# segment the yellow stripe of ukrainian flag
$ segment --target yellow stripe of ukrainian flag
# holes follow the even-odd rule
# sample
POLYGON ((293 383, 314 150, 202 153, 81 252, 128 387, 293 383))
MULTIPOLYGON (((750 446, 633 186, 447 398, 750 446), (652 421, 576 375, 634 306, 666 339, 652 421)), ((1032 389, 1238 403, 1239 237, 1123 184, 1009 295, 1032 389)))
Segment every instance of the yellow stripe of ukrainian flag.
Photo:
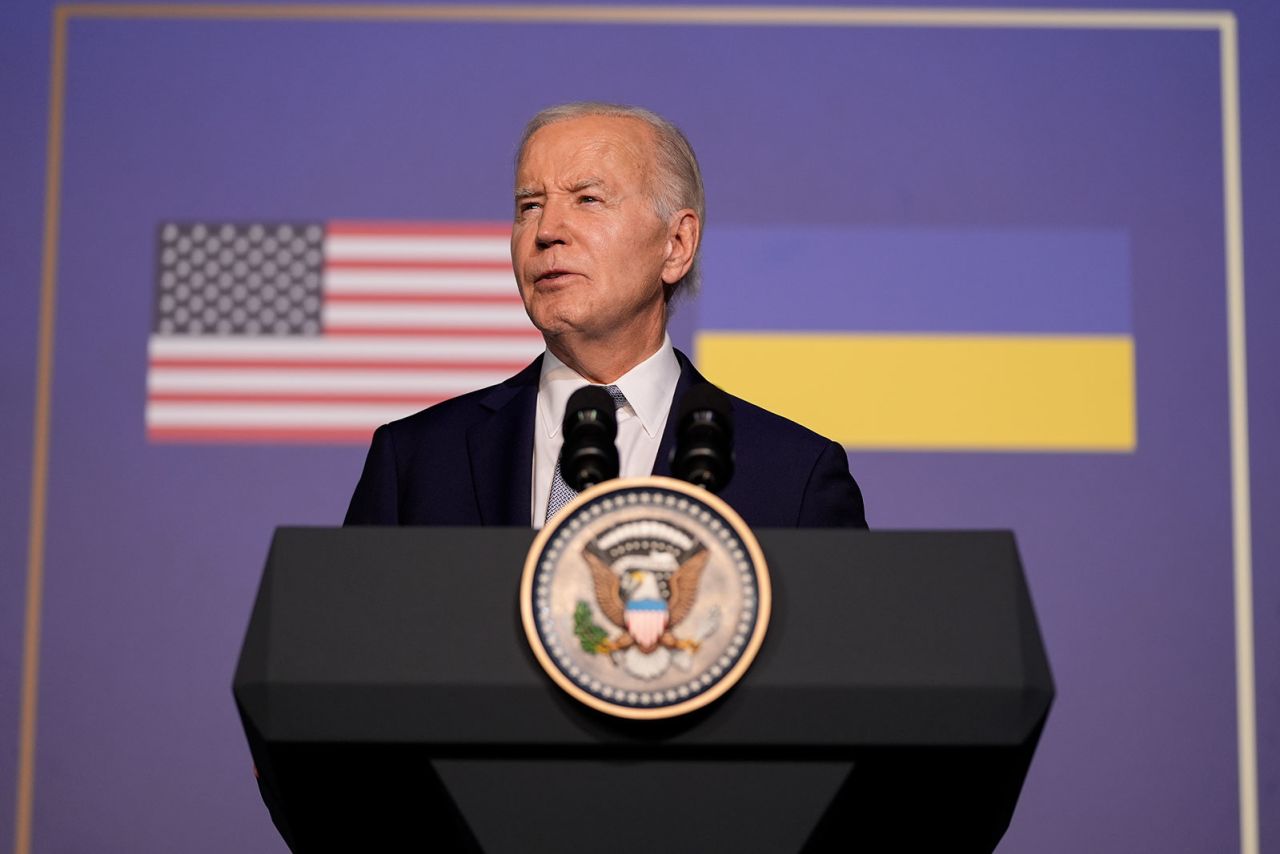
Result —
POLYGON ((1134 450, 1136 442, 1134 348, 1131 336, 846 334, 702 332, 696 335, 696 362, 706 377, 730 392, 801 423, 851 448, 931 450, 1089 451, 1124 452, 1134 450))

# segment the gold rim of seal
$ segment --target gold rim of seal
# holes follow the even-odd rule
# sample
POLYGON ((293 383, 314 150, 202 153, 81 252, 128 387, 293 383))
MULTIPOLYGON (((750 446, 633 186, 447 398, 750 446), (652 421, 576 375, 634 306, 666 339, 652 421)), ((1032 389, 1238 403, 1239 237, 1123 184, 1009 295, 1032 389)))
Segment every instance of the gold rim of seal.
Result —
POLYGON ((669 477, 652 476, 609 480, 583 491, 560 511, 552 524, 545 525, 534 540, 525 562, 520 589, 520 611, 526 637, 541 667, 559 687, 585 705, 612 716, 640 720, 663 719, 687 714, 714 702, 738 682, 753 662, 765 637, 771 613, 772 597, 771 584, 766 562, 754 534, 733 508, 717 496, 699 487, 669 477), (744 546, 756 569, 757 611, 752 634, 735 665, 718 681, 696 696, 682 702, 656 708, 636 708, 610 703, 585 691, 560 670, 547 652, 538 633, 533 610, 533 587, 539 561, 548 541, 560 530, 561 524, 582 506, 612 492, 647 487, 679 492, 715 511, 729 524, 744 546))

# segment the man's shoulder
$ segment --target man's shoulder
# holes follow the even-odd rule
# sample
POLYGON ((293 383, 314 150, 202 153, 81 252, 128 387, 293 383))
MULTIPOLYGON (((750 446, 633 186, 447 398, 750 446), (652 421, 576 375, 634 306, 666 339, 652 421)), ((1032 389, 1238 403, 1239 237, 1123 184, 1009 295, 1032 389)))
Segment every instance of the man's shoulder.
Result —
POLYGON ((463 425, 475 420, 491 410, 482 403, 494 391, 501 388, 501 383, 441 401, 405 417, 389 422, 385 427, 395 433, 416 433, 463 425))
POLYGON ((466 430, 472 425, 489 417, 523 392, 531 391, 536 394, 537 380, 540 372, 541 356, 517 374, 499 383, 446 399, 405 417, 390 422, 382 428, 396 436, 415 437, 466 430))
POLYGON ((758 527, 867 527, 861 490, 850 472, 847 453, 840 444, 794 421, 739 398, 732 398, 734 403, 735 450, 738 472, 722 496, 751 524, 758 527))
MULTIPOLYGON (((735 430, 739 437, 748 436, 769 441, 785 442, 792 446, 820 450, 831 444, 831 440, 798 423, 721 389, 729 398, 732 404, 732 418, 735 430)), ((708 381, 697 369, 687 355, 677 348, 676 353, 684 375, 682 382, 691 385, 708 381)))
POLYGON ((741 434, 745 429, 765 437, 778 439, 790 443, 821 450, 833 441, 792 420, 734 395, 729 395, 733 403, 733 411, 735 431, 741 434))

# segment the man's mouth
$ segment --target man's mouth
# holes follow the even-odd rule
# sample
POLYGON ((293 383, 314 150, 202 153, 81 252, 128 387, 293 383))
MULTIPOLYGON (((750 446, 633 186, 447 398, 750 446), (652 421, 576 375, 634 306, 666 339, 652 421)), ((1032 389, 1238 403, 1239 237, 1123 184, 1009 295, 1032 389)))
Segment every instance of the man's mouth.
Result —
POLYGON ((555 268, 537 275, 533 282, 536 284, 551 283, 570 276, 577 275, 574 271, 559 268, 555 268))

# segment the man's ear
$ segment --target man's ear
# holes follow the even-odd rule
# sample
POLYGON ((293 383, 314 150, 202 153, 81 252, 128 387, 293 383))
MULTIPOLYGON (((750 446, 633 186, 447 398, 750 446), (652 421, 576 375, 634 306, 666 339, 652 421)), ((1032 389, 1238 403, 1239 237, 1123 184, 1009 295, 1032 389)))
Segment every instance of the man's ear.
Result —
POLYGON ((662 279, 665 284, 672 285, 679 281, 685 276, 692 265, 700 240, 700 221, 696 212, 687 208, 679 211, 674 215, 668 232, 667 253, 662 272, 662 279))

